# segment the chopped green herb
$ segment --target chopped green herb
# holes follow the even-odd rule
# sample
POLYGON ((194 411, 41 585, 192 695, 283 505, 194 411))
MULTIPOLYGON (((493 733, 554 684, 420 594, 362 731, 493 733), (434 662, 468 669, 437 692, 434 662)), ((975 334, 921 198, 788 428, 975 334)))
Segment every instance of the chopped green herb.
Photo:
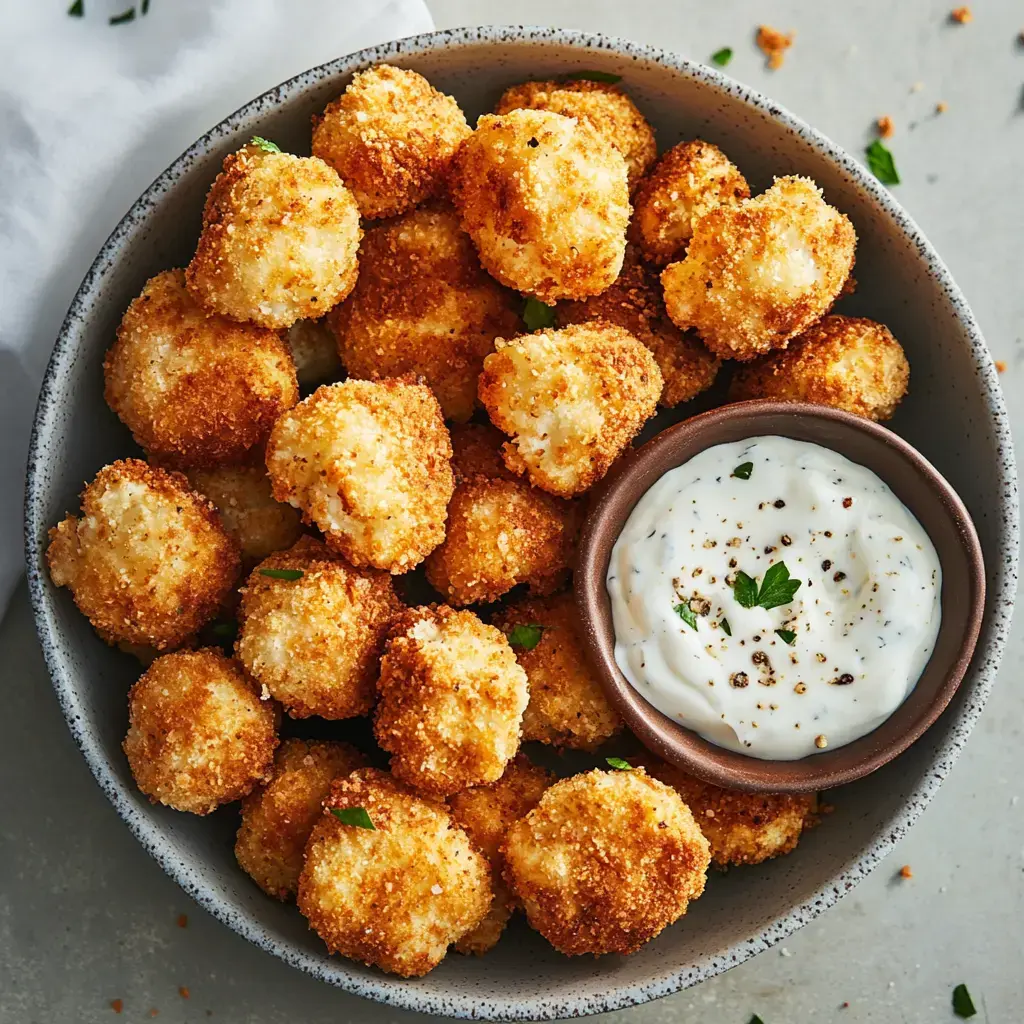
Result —
POLYGON ((731 637, 732 635, 731 627, 729 623, 727 618, 722 617, 719 623, 723 631, 726 635, 731 637))
POLYGON ((120 14, 109 17, 107 22, 111 25, 117 25, 133 21, 135 18, 136 12, 134 7, 131 7, 120 14))
POLYGON ((259 569, 261 575, 275 579, 294 581, 300 579, 303 575, 303 570, 282 568, 283 569, 269 568, 259 569))
POLYGON ((210 628, 211 634, 219 638, 233 640, 237 636, 238 626, 235 621, 225 621, 213 624, 210 628))
POLYGON ((566 81, 585 80, 613 84, 622 80, 622 76, 612 73, 596 70, 581 70, 583 71, 573 72, 566 76, 566 81))
POLYGON ((693 630, 697 631, 698 627, 696 614, 690 607, 688 603, 682 603, 674 607, 675 612, 681 617, 686 624, 690 626, 693 630))
POLYGON ((736 575, 733 592, 739 604, 746 609, 757 606, 769 609, 791 603, 793 597, 803 581, 790 579, 789 571, 784 562, 778 562, 768 569, 763 578, 759 589, 755 580, 741 570, 736 575))
POLYGON ((371 820, 367 811, 362 807, 352 807, 350 808, 330 808, 331 813, 336 817, 344 824, 366 829, 371 830, 376 830, 371 820))
POLYGON ((753 466, 752 462, 746 462, 739 465, 731 472, 731 476, 744 480, 748 480, 750 477, 752 472, 753 466))
POLYGON ((876 139, 865 149, 868 160, 868 166, 877 179, 886 185, 895 185, 900 184, 900 178, 896 168, 893 155, 887 148, 880 139, 876 139))
POLYGON ((141 5, 141 14, 145 15, 149 13, 150 0, 142 0, 141 5))
POLYGON ((275 143, 265 138, 258 136, 253 136, 250 140, 250 144, 253 145, 266 152, 277 153, 281 152, 280 147, 275 143))
POLYGON ((976 1008, 965 984, 961 983, 956 986, 953 990, 952 997, 952 1006, 956 1015, 962 1018, 969 1018, 974 1016, 977 1012, 976 1008))
POLYGON ((533 650, 539 644, 545 627, 538 624, 515 625, 508 635, 510 645, 526 650, 533 650))
POLYGON ((535 298, 530 297, 525 300, 521 315, 523 322, 529 331, 534 331, 544 328, 553 327, 555 320, 555 312, 554 307, 549 306, 535 298))
POLYGON ((67 10, 67 15, 73 17, 84 17, 84 0, 75 0, 67 10))
POLYGON ((782 629, 776 629, 775 632, 786 644, 791 646, 794 644, 797 634, 793 631, 782 629))
POLYGON ((633 766, 627 761, 618 757, 607 757, 606 760, 607 764, 613 769, 626 771, 633 770, 633 766))
POLYGON ((756 581, 741 570, 737 572, 733 589, 733 594, 740 605, 745 608, 754 607, 757 603, 758 587, 756 581))
POLYGON ((724 47, 712 54, 711 59, 713 63, 720 67, 726 66, 731 60, 733 56, 733 50, 729 47, 724 47))
POLYGON ((765 1024, 762 1020, 757 1014, 753 1014, 748 1024, 765 1024))

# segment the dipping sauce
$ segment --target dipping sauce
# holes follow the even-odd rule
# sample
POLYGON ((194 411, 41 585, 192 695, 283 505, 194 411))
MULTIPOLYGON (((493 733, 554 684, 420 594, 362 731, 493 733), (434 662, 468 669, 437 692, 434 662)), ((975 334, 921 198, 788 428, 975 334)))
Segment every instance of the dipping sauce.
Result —
POLYGON ((613 611, 616 662, 633 688, 663 713, 716 744, 762 759, 791 760, 848 743, 872 731, 895 711, 915 685, 930 657, 940 626, 941 567, 934 546, 921 525, 879 477, 828 448, 780 436, 764 436, 713 446, 664 476, 639 499, 613 549, 606 582, 613 611))

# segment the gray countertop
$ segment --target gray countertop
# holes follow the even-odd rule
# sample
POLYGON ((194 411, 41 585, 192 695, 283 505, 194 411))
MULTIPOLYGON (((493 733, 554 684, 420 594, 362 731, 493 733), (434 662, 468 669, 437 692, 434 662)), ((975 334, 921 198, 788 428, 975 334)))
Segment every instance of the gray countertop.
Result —
MULTIPOLYGON (((622 35, 703 59, 724 45, 737 52, 728 72, 777 99, 853 152, 861 152, 879 114, 893 117, 897 131, 891 141, 904 181, 897 194, 945 258, 971 303, 1004 374, 1020 450, 1024 450, 1024 403, 1016 399, 1024 368, 1024 291, 1021 281, 1024 229, 1024 50, 1017 38, 1024 25, 1024 8, 1011 0, 980 0, 971 25, 949 24, 950 0, 875 0, 834 4, 773 0, 630 0, 428 0, 439 27, 495 21, 556 24, 622 35), (769 73, 751 39, 759 21, 798 33, 784 67, 769 73)), ((321 985, 249 945, 191 903, 136 843, 97 788, 71 740, 50 690, 22 587, 0 631, 5 700, 0 733, 0 1019, 11 1024, 149 1020, 153 1009, 166 1024, 212 1020, 259 1024, 414 1021, 418 1016, 373 1005, 321 985), (123 1016, 115 1018, 110 1003, 123 999, 123 1016)), ((1024 648, 1019 621, 993 698, 951 778, 893 857, 836 907, 784 944, 695 989, 603 1019, 624 1024, 695 1020, 713 1024, 746 1024, 755 1012, 768 1024, 953 1021, 949 993, 962 980, 976 997, 981 1022, 1020 1021, 1024 976, 1024 692, 1018 682, 1024 648), (897 877, 902 864, 912 866, 913 879, 897 877)))

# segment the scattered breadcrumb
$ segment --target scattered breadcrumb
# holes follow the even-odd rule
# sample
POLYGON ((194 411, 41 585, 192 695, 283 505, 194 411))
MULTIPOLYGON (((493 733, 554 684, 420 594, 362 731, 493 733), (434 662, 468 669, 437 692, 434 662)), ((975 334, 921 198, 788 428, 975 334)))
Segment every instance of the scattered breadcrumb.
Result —
POLYGON ((178 916, 176 923, 179 928, 187 928, 188 924, 188 916, 183 913, 178 916))
POLYGON ((940 114, 945 113, 948 109, 948 104, 944 101, 939 101, 936 105, 935 110, 936 114, 940 114))
POLYGON ((922 91, 924 87, 924 83, 921 81, 917 81, 912 84, 910 90, 912 93, 916 93, 922 91))
POLYGON ((152 1019, 158 1016, 160 1011, 156 1008, 151 1008, 149 1015, 152 1019))
POLYGON ((791 950, 786 947, 780 947, 780 955, 784 957, 790 957, 793 955, 791 950))
POLYGON ((898 874, 901 878, 905 879, 909 879, 913 878, 913 873, 910 865, 904 864, 900 869, 898 874))
POLYGON ((180 986, 178 990, 179 995, 182 999, 186 999, 186 1000, 190 998, 190 993, 189 989, 185 986, 180 986))
POLYGON ((768 69, 775 70, 781 67, 785 58, 785 53, 791 46, 796 35, 792 32, 786 33, 766 25, 761 25, 758 29, 756 40, 757 45, 766 55, 768 69))
POLYGON ((886 114, 877 118, 876 127, 878 135, 882 138, 890 138, 894 133, 894 124, 892 118, 886 114))
POLYGON ((850 1007, 850 1005, 849 1001, 845 1001, 840 1004, 840 1008, 842 1009, 846 1009, 850 1007))
POLYGON ((123 1000, 118 998, 111 1001, 110 1004, 111 1008, 114 1012, 118 1014, 122 1013, 123 1009, 123 1000))
POLYGON ((967 24, 973 20, 973 13, 969 6, 964 5, 953 9, 950 14, 950 19, 957 24, 967 24))
POLYGON ((998 373, 1004 373, 1007 369, 1007 365, 1005 361, 999 360, 995 360, 995 367, 998 373))

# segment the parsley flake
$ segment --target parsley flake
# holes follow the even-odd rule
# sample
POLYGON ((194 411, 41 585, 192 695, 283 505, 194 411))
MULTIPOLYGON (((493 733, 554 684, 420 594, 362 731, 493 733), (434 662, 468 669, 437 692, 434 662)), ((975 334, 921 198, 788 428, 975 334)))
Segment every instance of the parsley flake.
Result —
POLYGON ((134 20, 136 15, 135 7, 133 6, 120 14, 109 17, 108 20, 109 25, 118 25, 130 22, 134 20))
POLYGON ((535 649, 540 642, 545 627, 538 624, 515 625, 508 635, 510 645, 527 651, 535 649))
POLYGON ((788 645, 792 646, 795 642, 797 634, 793 631, 784 629, 776 629, 774 632, 788 645))
POLYGON ((697 618, 695 613, 690 607, 688 603, 682 603, 674 607, 675 612, 682 618, 685 623, 691 627, 694 631, 698 631, 697 618))
POLYGON ((534 297, 528 297, 525 302, 521 314, 522 320, 529 331, 535 331, 540 329, 553 327, 555 320, 555 308, 547 305, 534 297))
POLYGON ((746 462, 739 465, 732 471, 731 476, 743 480, 748 480, 751 475, 753 467, 753 462, 746 462))
POLYGON ((731 60, 733 56, 733 50, 729 47, 723 47, 711 55, 711 61, 716 65, 720 67, 725 67, 731 60))
POLYGON ((953 990, 952 997, 952 1007, 957 1016, 963 1018, 969 1018, 974 1016, 977 1012, 976 1008, 965 984, 961 983, 956 986, 953 990))
POLYGON ((281 149, 277 144, 263 137, 257 136, 253 136, 250 140, 250 144, 266 152, 273 153, 280 153, 281 149))
POLYGON ((141 13, 143 16, 149 13, 150 0, 142 0, 141 5, 141 13))
POLYGON ((721 628, 726 635, 730 637, 732 636, 731 626, 730 625, 727 618, 722 617, 719 623, 721 628))
POLYGON ((294 581, 299 579, 304 575, 303 570, 283 568, 279 569, 275 568, 264 568, 259 570, 261 575, 275 579, 294 581))
POLYGON ((616 770, 629 771, 633 770, 633 766, 627 761, 618 757, 606 757, 606 762, 610 767, 616 770))
POLYGON ((84 16, 84 0, 75 0, 68 9, 66 14, 71 17, 76 17, 80 18, 84 16))
POLYGON ((741 570, 736 575, 733 592, 739 604, 744 608, 759 607, 770 609, 789 604, 803 581, 791 579, 789 571, 784 562, 777 562, 766 571, 759 588, 755 580, 741 570))
POLYGON ((566 81, 585 80, 613 84, 622 80, 622 76, 612 73, 596 70, 581 70, 583 71, 573 72, 566 76, 566 81))
POLYGON ((868 166, 877 179, 885 185, 895 185, 900 184, 900 178, 896 168, 893 155, 887 148, 880 139, 876 139, 865 149, 868 160, 868 166))
POLYGON ((374 825, 371 820, 367 811, 362 807, 352 807, 350 808, 330 808, 331 813, 336 817, 344 824, 370 830, 376 830, 374 825))
POLYGON ((764 1024, 763 1020, 756 1014, 753 1014, 750 1019, 749 1024, 764 1024))

